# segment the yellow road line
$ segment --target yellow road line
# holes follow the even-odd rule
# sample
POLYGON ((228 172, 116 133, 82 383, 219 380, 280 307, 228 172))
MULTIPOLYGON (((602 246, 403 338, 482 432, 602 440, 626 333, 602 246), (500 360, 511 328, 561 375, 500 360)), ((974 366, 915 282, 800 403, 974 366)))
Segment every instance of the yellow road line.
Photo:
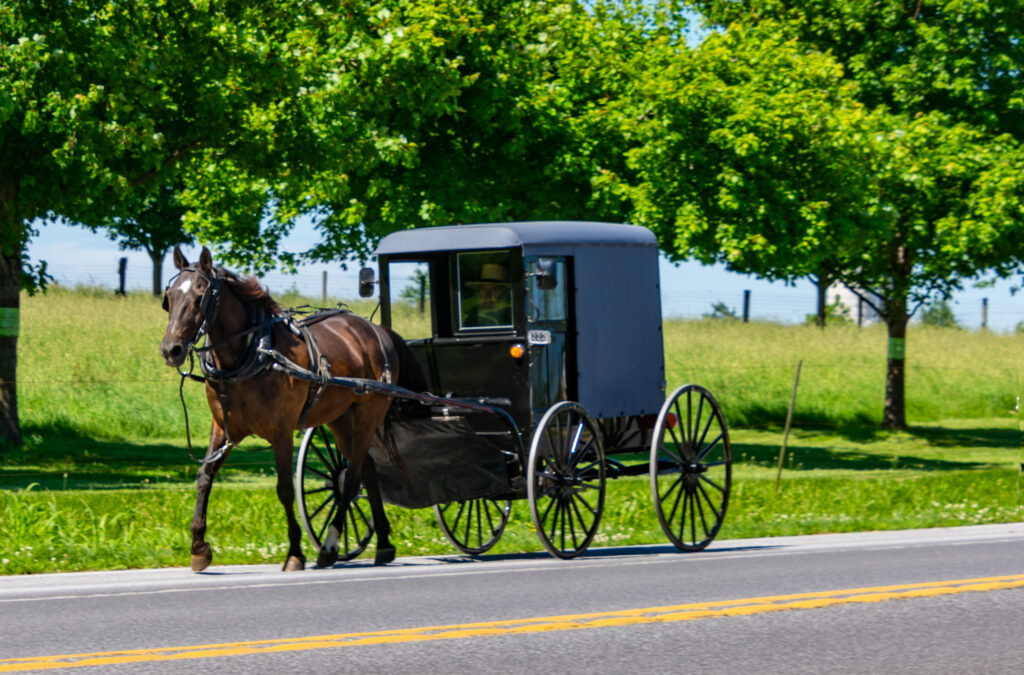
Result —
POLYGON ((389 644, 506 635, 684 621, 715 617, 742 616, 771 612, 829 607, 846 604, 883 602, 890 600, 938 596, 1024 587, 1024 574, 1016 575, 794 594, 592 613, 354 633, 165 648, 116 651, 0 659, 0 673, 134 663, 153 662, 313 650, 377 644, 389 644))

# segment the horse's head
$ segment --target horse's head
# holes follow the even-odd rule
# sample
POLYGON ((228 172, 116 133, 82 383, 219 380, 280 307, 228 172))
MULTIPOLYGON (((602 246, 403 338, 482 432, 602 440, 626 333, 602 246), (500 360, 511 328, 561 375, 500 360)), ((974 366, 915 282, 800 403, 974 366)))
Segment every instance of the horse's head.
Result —
POLYGON ((200 339, 217 310, 219 287, 219 280, 213 267, 210 251, 204 247, 197 264, 191 265, 176 245, 173 256, 175 266, 179 271, 169 284, 163 297, 163 307, 169 314, 168 326, 160 346, 161 352, 168 366, 178 367, 183 364, 193 344, 200 339))

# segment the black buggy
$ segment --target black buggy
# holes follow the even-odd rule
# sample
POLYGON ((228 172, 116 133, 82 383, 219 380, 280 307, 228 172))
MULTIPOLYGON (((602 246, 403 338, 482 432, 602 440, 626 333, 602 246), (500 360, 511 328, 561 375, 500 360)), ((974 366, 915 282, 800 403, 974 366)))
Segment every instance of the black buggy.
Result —
MULTIPOLYGON (((723 414, 710 392, 689 383, 664 396, 666 387, 656 239, 650 231, 636 226, 589 222, 522 222, 413 229, 389 234, 378 245, 380 322, 405 337, 427 381, 429 395, 385 384, 394 394, 391 426, 403 462, 397 466, 374 447, 384 501, 408 508, 433 507, 441 530, 461 553, 484 554, 498 541, 509 518, 512 500, 527 499, 535 530, 545 548, 557 558, 581 555, 594 539, 602 515, 607 479, 648 473, 657 517, 668 539, 682 551, 703 550, 717 535, 726 513, 731 483, 731 449, 723 414)), ((295 477, 300 520, 318 550, 336 509, 346 464, 327 428, 308 428, 301 442, 295 477)), ((340 559, 353 559, 368 545, 373 529, 366 504, 356 498, 340 536, 340 559)), ((361 294, 373 294, 373 272, 363 270, 361 294)))

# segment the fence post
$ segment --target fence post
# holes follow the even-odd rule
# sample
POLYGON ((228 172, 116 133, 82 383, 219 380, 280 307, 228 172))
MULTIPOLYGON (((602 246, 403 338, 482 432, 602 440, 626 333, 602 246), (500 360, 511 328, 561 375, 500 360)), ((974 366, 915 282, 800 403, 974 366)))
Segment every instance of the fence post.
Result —
POLYGON ((745 323, 749 321, 750 306, 750 302, 751 290, 744 290, 743 311, 743 322, 745 323))
POLYGON ((982 304, 981 329, 987 329, 988 303, 988 298, 983 296, 982 300, 982 304))
POLYGON ((795 404, 802 365, 802 359, 800 359, 797 368, 789 406, 786 419, 782 444, 779 456, 776 483, 776 494, 780 488, 781 474, 784 462, 793 411, 795 404))
POLYGON ((119 261, 119 268, 118 272, 119 276, 119 287, 117 294, 122 296, 126 295, 126 277, 127 257, 121 257, 119 261))
POLYGON ((327 278, 328 274, 326 270, 322 271, 322 304, 326 304, 327 298, 327 278))
POLYGON ((424 315, 425 312, 426 288, 427 279, 426 275, 420 276, 419 301, 419 312, 424 315))

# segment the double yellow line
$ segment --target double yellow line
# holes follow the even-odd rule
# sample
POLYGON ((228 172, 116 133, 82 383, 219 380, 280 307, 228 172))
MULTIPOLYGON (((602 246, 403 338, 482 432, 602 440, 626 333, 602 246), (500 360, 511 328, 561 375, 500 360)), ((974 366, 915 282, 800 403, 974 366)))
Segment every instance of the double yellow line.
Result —
POLYGON ((348 647, 521 634, 696 620, 715 617, 742 616, 781 611, 822 608, 853 603, 876 603, 890 600, 930 597, 1024 587, 1024 574, 1017 575, 828 591, 594 613, 543 617, 511 620, 293 638, 177 647, 0 659, 0 673, 136 663, 145 663, 348 647))

